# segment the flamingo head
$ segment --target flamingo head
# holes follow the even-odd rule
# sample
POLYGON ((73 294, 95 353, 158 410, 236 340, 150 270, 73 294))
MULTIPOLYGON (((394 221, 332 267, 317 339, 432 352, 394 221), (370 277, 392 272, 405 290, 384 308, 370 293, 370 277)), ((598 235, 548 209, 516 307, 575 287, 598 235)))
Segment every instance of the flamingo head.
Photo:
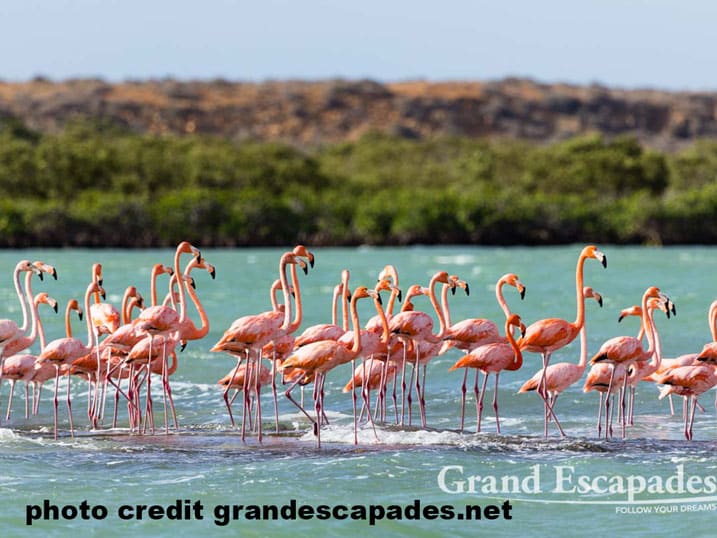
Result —
POLYGON ((510 314, 506 320, 506 328, 509 330, 514 327, 520 328, 521 336, 524 336, 526 331, 526 327, 522 321, 519 315, 515 314, 510 314))
POLYGON ((466 281, 462 280, 456 275, 452 275, 449 277, 452 294, 454 294, 457 287, 463 288, 467 296, 471 295, 470 294, 470 289, 468 284, 466 281))
POLYGON ((498 282, 498 286, 503 284, 507 284, 515 287, 519 292, 522 301, 524 298, 526 289, 524 285, 520 280, 517 275, 512 273, 509 273, 502 276, 498 282))
POLYGON ((378 278, 379 280, 389 278, 393 280, 394 285, 398 286, 398 278, 397 271, 394 266, 389 264, 385 266, 383 270, 379 273, 378 278))
POLYGON ((625 317, 631 316, 635 316, 642 317, 642 308, 636 304, 632 306, 621 310, 620 315, 617 322, 621 322, 625 317))
POLYGON ((396 290, 398 300, 400 302, 402 297, 402 293, 401 289, 397 287, 392 283, 391 279, 385 277, 379 279, 374 289, 377 292, 384 290, 392 292, 396 290))
POLYGON ((94 263, 92 267, 92 278, 101 286, 103 283, 102 265, 99 263, 94 263))
POLYGON ((31 264, 37 269, 39 278, 40 277, 41 281, 43 278, 43 273, 47 273, 51 275, 57 281, 57 272, 54 266, 45 263, 41 261, 36 261, 31 264))
POLYGON ((584 297, 589 298, 594 298, 598 303, 601 308, 603 306, 603 302, 602 295, 588 286, 583 288, 584 297))
POLYGON ((583 248, 582 256, 596 259, 602 263, 603 267, 607 268, 607 260, 605 254, 598 250, 596 246, 590 245, 583 248))
POLYGON ((299 256, 307 258, 309 262, 310 267, 313 268, 314 266, 314 255, 303 245, 298 245, 293 249, 293 253, 299 256))
POLYGON ((78 312, 78 316, 81 321, 83 318, 83 311, 78 302, 77 299, 70 299, 67 304, 66 311, 68 312, 73 310, 78 312))
POLYGON ((51 297, 45 292, 40 292, 35 296, 34 301, 36 305, 41 304, 48 304, 57 314, 58 310, 58 303, 55 299, 51 297))
POLYGON ((181 241, 177 247, 176 252, 177 255, 185 253, 187 254, 191 254, 197 259, 197 263, 201 263, 202 258, 200 250, 187 241, 181 241))
POLYGON ((358 286, 353 292, 351 301, 354 302, 360 298, 369 297, 373 297, 378 304, 382 304, 380 296, 378 292, 365 286, 358 286))

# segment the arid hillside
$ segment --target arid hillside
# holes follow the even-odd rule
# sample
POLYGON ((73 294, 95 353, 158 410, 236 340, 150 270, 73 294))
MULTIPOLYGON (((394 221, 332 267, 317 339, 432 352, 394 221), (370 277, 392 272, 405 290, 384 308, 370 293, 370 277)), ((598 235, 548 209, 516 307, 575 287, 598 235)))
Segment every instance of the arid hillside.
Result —
POLYGON ((437 82, 415 81, 380 83, 368 80, 270 81, 259 83, 160 80, 113 83, 90 79, 56 82, 37 79, 25 82, 0 82, 0 118, 17 118, 33 129, 52 133, 77 116, 100 118, 139 132, 207 133, 232 139, 279 140, 303 147, 357 138, 367 131, 375 130, 411 138, 419 138, 442 134, 476 137, 490 136, 550 142, 589 132, 600 132, 608 135, 631 134, 647 145, 664 150, 675 150, 696 138, 717 138, 717 93, 675 93, 646 90, 620 90, 597 86, 576 86, 538 83, 530 80, 513 79, 491 82, 437 82))

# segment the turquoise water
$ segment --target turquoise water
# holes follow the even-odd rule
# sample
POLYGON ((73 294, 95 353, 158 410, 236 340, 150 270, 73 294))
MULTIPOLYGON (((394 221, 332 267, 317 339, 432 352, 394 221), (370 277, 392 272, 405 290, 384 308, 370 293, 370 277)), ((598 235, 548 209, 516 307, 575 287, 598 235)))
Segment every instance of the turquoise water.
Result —
MULTIPOLYGON (((555 409, 569 437, 543 439, 542 405, 535 394, 516 395, 518 387, 539 368, 539 356, 527 353, 521 370, 501 374, 500 399, 502 434, 497 436, 490 402, 484 413, 484 433, 472 434, 476 411, 469 397, 466 433, 458 432, 462 372, 446 371, 460 355, 455 349, 429 363, 427 382, 427 427, 378 426, 376 442, 369 426, 360 430, 360 445, 352 445, 351 398, 340 391, 348 378, 348 365, 327 376, 326 404, 331 424, 322 430, 323 449, 318 450, 307 423, 283 397, 280 403, 282 435, 273 435, 273 414, 268 390, 263 394, 266 436, 261 446, 252 435, 242 444, 238 431, 232 429, 216 383, 236 363, 231 357, 207 351, 236 317, 270 308, 268 289, 276 274, 281 249, 203 250, 203 255, 218 268, 216 281, 196 270, 197 289, 211 320, 210 336, 191 343, 182 354, 172 384, 181 430, 174 434, 130 435, 124 411, 117 430, 89 431, 85 415, 86 388, 81 380, 74 381, 75 438, 69 436, 66 410, 60 406, 61 438, 53 441, 50 384, 45 387, 40 414, 27 421, 22 417, 22 398, 17 398, 13 417, 0 428, 0 518, 4 536, 44 535, 64 537, 81 530, 113 537, 135 531, 148 536, 171 536, 188 530, 209 535, 284 536, 298 531, 338 537, 357 532, 372 536, 509 535, 526 530, 537 536, 569 536, 616 532, 631 535, 689 530, 693 536, 711 536, 717 500, 712 487, 717 473, 714 390, 700 398, 706 412, 697 415, 693 442, 683 440, 681 416, 670 416, 667 400, 658 401, 655 386, 639 386, 635 424, 624 439, 599 440, 595 432, 597 396, 576 385, 561 396, 555 409), (250 520, 251 510, 225 522, 224 505, 276 505, 291 517, 292 499, 297 505, 343 505, 392 514, 372 525, 363 520, 337 519, 250 520), (45 499, 69 515, 86 500, 89 519, 39 520, 27 525, 28 504, 42 506, 45 499), (432 507, 415 519, 416 500, 424 507, 451 505, 457 513, 470 503, 484 509, 481 521, 430 519, 432 507), (152 511, 135 520, 136 505, 160 505, 152 511), (183 519, 170 519, 179 501, 183 519), (467 477, 475 475, 473 493, 467 477)), ((305 312, 302 328, 330 319, 331 292, 343 267, 351 270, 351 285, 372 285, 385 263, 396 265, 404 290, 413 282, 425 284, 436 270, 444 269, 470 282, 471 294, 450 297, 453 322, 470 316, 502 320, 493 292, 495 281, 506 272, 516 272, 528 289, 523 302, 509 286, 504 292, 510 305, 527 323, 546 317, 575 318, 574 266, 581 246, 546 248, 448 247, 316 249, 316 267, 301 279, 305 312)), ((717 249, 700 247, 644 248, 604 246, 609 268, 588 259, 585 269, 586 282, 604 295, 604 308, 587 303, 588 342, 591 354, 608 337, 638 332, 636 317, 617 323, 619 309, 638 303, 646 286, 657 285, 677 303, 678 314, 674 319, 657 318, 666 357, 699 350, 710 338, 706 318, 708 304, 717 297, 717 249)), ((157 262, 172 264, 172 250, 125 251, 73 250, 1 251, 0 316, 21 320, 10 271, 21 258, 40 259, 57 267, 59 281, 34 282, 34 291, 47 291, 64 305, 70 297, 80 297, 89 281, 91 263, 102 262, 108 301, 118 304, 126 286, 134 283, 147 298, 150 267, 157 262)), ((62 316, 42 311, 49 340, 64 332, 62 316)), ((578 341, 553 356, 552 362, 578 361, 578 341)), ((156 420, 163 421, 160 393, 155 398, 156 420)), ((372 315, 370 303, 359 308, 362 320, 372 315)), ((1 403, 6 405, 8 388, 4 382, 1 403)), ((78 322, 75 334, 85 334, 78 322)))

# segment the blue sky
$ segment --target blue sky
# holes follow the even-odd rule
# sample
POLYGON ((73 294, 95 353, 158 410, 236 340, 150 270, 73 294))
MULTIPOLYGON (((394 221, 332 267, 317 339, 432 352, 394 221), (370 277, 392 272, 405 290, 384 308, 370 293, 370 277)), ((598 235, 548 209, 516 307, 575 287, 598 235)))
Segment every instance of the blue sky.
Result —
POLYGON ((597 83, 628 88, 658 88, 678 90, 717 90, 717 3, 713 0, 602 0, 482 1, 364 0, 360 1, 242 0, 1 0, 0 7, 0 80, 25 80, 40 74, 55 79, 95 76, 112 81, 153 78, 206 79, 218 77, 233 80, 363 78, 390 81, 417 79, 440 80, 482 80, 518 76, 548 82, 597 83))

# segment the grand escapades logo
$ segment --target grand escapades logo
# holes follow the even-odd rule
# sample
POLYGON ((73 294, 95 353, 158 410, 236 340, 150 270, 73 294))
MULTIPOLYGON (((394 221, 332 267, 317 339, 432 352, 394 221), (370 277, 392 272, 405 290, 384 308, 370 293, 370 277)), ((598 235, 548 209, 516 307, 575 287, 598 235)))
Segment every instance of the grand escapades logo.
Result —
POLYGON ((437 476, 438 487, 444 492, 450 494, 463 494, 513 496, 513 500, 534 500, 539 495, 541 502, 597 504, 668 503, 691 502, 717 502, 717 476, 687 473, 684 464, 677 464, 665 473, 641 474, 595 474, 581 473, 575 465, 557 465, 535 464, 522 474, 508 474, 500 475, 467 473, 463 465, 443 466, 437 476))

